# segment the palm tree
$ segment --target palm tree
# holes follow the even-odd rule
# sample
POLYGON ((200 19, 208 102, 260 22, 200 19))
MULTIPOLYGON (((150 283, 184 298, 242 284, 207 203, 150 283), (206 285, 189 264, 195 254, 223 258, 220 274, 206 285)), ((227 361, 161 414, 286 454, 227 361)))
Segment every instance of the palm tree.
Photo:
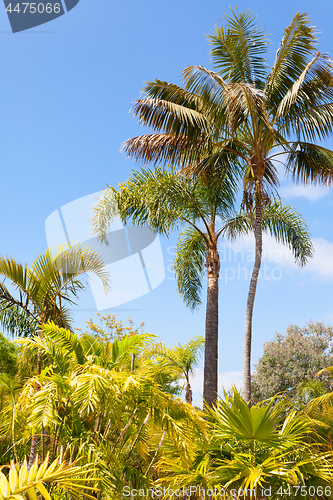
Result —
POLYGON ((267 34, 257 23, 254 15, 247 11, 240 13, 232 11, 215 29, 209 39, 212 46, 211 54, 216 72, 201 66, 190 66, 183 71, 185 88, 158 80, 148 82, 144 88, 142 98, 136 101, 133 109, 141 124, 151 127, 154 133, 132 138, 124 143, 124 151, 134 160, 163 165, 169 163, 180 166, 189 175, 196 176, 222 168, 230 168, 237 157, 244 168, 245 187, 249 181, 253 187, 255 203, 255 261, 249 291, 246 312, 244 363, 244 397, 248 402, 251 397, 250 366, 253 308, 262 256, 262 222, 265 178, 273 187, 279 184, 273 160, 283 160, 287 171, 297 181, 330 184, 333 172, 333 152, 313 142, 327 138, 333 131, 333 66, 328 56, 319 52, 317 46, 316 29, 306 14, 297 13, 285 31, 271 70, 265 57, 268 43, 267 34))
MULTIPOLYGON (((162 234, 168 235, 172 228, 182 228, 178 241, 174 263, 179 293, 187 306, 195 310, 201 303, 202 280, 205 265, 208 277, 205 336, 204 384, 203 396, 206 403, 211 407, 216 399, 218 388, 218 286, 220 266, 218 242, 223 235, 235 239, 239 235, 253 232, 253 220, 247 213, 236 214, 234 208, 234 179, 227 173, 223 175, 219 172, 210 174, 209 181, 205 178, 194 179, 178 174, 175 168, 159 168, 154 171, 148 169, 133 173, 127 182, 120 185, 118 191, 111 187, 105 191, 95 208, 94 229, 101 239, 105 239, 109 223, 118 211, 125 224, 130 218, 134 224, 145 225, 162 234)), ((290 207, 284 207, 278 202, 266 204, 262 224, 276 239, 286 244, 293 250, 296 261, 304 263, 311 252, 311 246, 306 226, 300 215, 290 207)))
POLYGON ((192 405, 192 391, 189 377, 193 375, 194 370, 198 363, 198 359, 200 354, 204 348, 205 340, 201 335, 189 340, 186 344, 180 345, 180 344, 170 348, 160 343, 155 346, 149 351, 144 354, 149 358, 153 356, 155 359, 163 361, 176 373, 180 376, 185 379, 185 402, 192 405))
POLYGON ((47 250, 42 254, 29 266, 21 263, 10 257, 0 257, 0 276, 4 277, 0 285, 0 321, 13 335, 24 336, 34 333, 45 323, 51 320, 61 327, 68 328, 72 327, 71 313, 67 306, 75 304, 74 300, 78 296, 78 292, 84 288, 84 274, 92 273, 102 280, 105 290, 109 285, 109 276, 104 266, 102 258, 92 250, 87 247, 77 244, 47 250))
MULTIPOLYGON (((93 251, 77 244, 56 249, 48 249, 33 262, 29 268, 27 264, 23 265, 10 257, 0 257, 0 274, 4 279, 0 284, 0 319, 7 328, 12 327, 12 334, 31 335, 33 329, 41 332, 40 328, 45 322, 52 320, 61 327, 71 328, 71 315, 67 305, 74 304, 74 300, 78 293, 84 286, 83 278, 85 273, 92 273, 101 279, 106 290, 109 283, 109 278, 102 259, 93 251)), ((32 440, 28 467, 30 469, 35 460, 37 449, 37 437, 34 433, 32 440)), ((37 353, 37 376, 41 374, 42 365, 40 353, 37 353)))

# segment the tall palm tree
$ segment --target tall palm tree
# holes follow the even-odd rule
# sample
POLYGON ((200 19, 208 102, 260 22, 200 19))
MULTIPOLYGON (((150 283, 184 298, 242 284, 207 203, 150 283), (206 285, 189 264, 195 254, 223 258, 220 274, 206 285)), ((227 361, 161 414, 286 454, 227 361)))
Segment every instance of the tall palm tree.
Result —
MULTIPOLYGON (((108 225, 118 211, 125 224, 130 218, 134 224, 148 226, 159 233, 168 235, 172 228, 181 228, 174 263, 179 293, 187 306, 195 310, 201 303, 202 278, 206 266, 207 278, 207 296, 205 338, 204 383, 203 398, 208 405, 212 406, 216 400, 218 388, 218 301, 220 264, 218 242, 224 235, 233 239, 240 235, 253 232, 253 221, 247 213, 235 214, 234 205, 234 180, 227 172, 223 176, 220 172, 210 173, 208 182, 202 175, 199 179, 189 178, 178 174, 175 168, 159 168, 154 171, 148 169, 134 172, 127 182, 120 185, 118 191, 111 187, 105 191, 95 208, 94 229, 101 238, 105 238, 108 225)), ((262 224, 277 240, 287 244, 293 251, 296 259, 303 263, 311 253, 311 245, 306 226, 300 215, 289 207, 283 207, 278 201, 265 207, 262 224)))
POLYGON ((246 309, 244 372, 244 396, 247 401, 251 399, 250 364, 253 308, 262 256, 263 185, 265 178, 270 180, 271 186, 277 186, 277 175, 273 160, 284 161, 287 171, 296 181, 330 184, 333 172, 333 152, 313 142, 329 137, 333 129, 333 65, 328 56, 319 52, 315 28, 306 14, 297 13, 285 30, 272 67, 269 68, 265 55, 268 43, 267 34, 257 23, 254 15, 247 11, 240 13, 232 11, 215 29, 209 39, 212 46, 211 54, 216 72, 201 66, 190 66, 183 71, 185 88, 159 80, 148 82, 144 88, 142 98, 136 101, 133 109, 141 124, 151 127, 154 133, 132 138, 124 143, 124 152, 134 160, 161 165, 169 163, 180 166, 189 175, 197 176, 223 166, 229 168, 236 156, 243 165, 245 182, 250 179, 253 187, 256 207, 254 231, 255 239, 255 260, 246 309))

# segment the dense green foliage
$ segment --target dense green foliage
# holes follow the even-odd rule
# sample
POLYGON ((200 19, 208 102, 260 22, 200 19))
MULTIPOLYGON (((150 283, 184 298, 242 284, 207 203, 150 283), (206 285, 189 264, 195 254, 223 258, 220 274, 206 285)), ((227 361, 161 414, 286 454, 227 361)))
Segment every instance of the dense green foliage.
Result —
POLYGON ((17 368, 16 364, 18 355, 16 347, 0 332, 0 373, 6 373, 12 376, 15 375, 17 368))
MULTIPOLYGON (((293 409, 292 402, 284 398, 274 398, 249 407, 235 389, 218 401, 216 409, 202 411, 181 400, 169 390, 165 380, 172 376, 174 384, 181 384, 181 376, 187 385, 203 344, 203 338, 195 338, 184 345, 171 348, 155 343, 152 335, 138 332, 134 325, 125 327, 113 317, 105 316, 100 321, 118 333, 110 340, 101 326, 89 320, 88 329, 96 334, 84 333, 79 336, 50 322, 42 327, 42 335, 15 341, 20 352, 19 363, 30 362, 30 357, 40 351, 44 367, 40 376, 22 380, 18 372, 15 376, 0 375, 0 387, 3 403, 0 413, 0 451, 6 464, 13 458, 10 475, 0 476, 0 490, 19 494, 23 500, 33 486, 45 500, 71 500, 89 496, 103 500, 115 500, 131 491, 141 491, 141 496, 153 498, 147 491, 184 489, 184 500, 190 490, 192 500, 203 498, 199 489, 224 491, 228 494, 240 488, 253 490, 253 499, 261 498, 263 489, 270 485, 274 495, 279 491, 302 486, 308 491, 310 487, 327 489, 333 485, 333 455, 329 452, 326 435, 330 425, 318 406, 314 411, 316 421, 293 409), (39 472, 36 461, 29 476, 22 472, 21 489, 15 475, 20 464, 23 472, 27 466, 23 459, 29 452, 31 435, 37 436, 37 452, 40 459, 46 459, 39 472), (131 371, 131 358, 134 353, 136 357, 135 370, 131 371), (136 334, 126 334, 126 327, 136 334), (49 458, 54 461, 50 470, 49 458)), ((166 493, 164 499, 171 499, 173 494, 166 493)))

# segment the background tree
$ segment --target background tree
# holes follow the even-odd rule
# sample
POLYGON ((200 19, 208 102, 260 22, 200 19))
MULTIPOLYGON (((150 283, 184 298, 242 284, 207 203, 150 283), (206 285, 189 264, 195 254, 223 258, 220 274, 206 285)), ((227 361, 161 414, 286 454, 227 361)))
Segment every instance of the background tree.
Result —
MULTIPOLYGON (((320 322, 315 323, 309 322, 308 326, 302 328, 295 325, 288 327, 285 335, 277 333, 274 340, 264 343, 264 353, 256 365, 252 380, 253 396, 255 400, 262 400, 273 396, 278 393, 285 392, 291 397, 297 396, 298 387, 310 378, 320 380, 326 392, 330 391, 331 386, 329 378, 324 373, 318 379, 317 374, 320 370, 333 364, 333 328, 320 322)), ((320 387, 313 387, 314 392, 320 387)))

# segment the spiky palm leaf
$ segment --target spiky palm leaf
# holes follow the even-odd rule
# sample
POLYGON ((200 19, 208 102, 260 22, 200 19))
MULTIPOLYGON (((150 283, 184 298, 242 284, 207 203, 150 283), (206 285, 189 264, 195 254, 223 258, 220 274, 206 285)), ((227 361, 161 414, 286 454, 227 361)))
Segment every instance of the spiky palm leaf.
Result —
POLYGON ((271 498, 278 498, 281 491, 289 489, 291 496, 296 498, 296 488, 303 486, 302 496, 309 498, 309 487, 321 484, 323 491, 331 485, 333 475, 332 460, 332 453, 326 453, 310 445, 312 440, 318 444, 324 440, 318 436, 314 423, 301 412, 290 411, 290 404, 281 398, 277 398, 259 403, 250 409, 237 391, 233 388, 231 395, 227 395, 218 401, 215 409, 209 411, 207 417, 209 421, 208 440, 199 439, 192 446, 191 454, 183 457, 178 450, 165 448, 158 464, 161 475, 157 483, 167 489, 183 487, 189 489, 191 485, 193 498, 201 498, 199 488, 211 489, 224 490, 226 496, 236 494, 241 490, 252 491, 251 496, 256 499, 263 496, 261 489, 271 488, 271 498))
POLYGON ((3 471, 5 466, 1 466, 0 477, 0 496, 1 500, 26 500, 36 500, 40 496, 46 500, 52 500, 53 494, 48 491, 47 486, 52 486, 55 490, 56 495, 62 492, 63 498, 68 495, 75 499, 88 498, 94 499, 93 493, 97 489, 90 486, 94 478, 91 478, 91 474, 96 469, 90 465, 84 466, 62 462, 57 459, 50 464, 48 455, 44 462, 39 465, 37 459, 29 471, 26 460, 25 459, 20 468, 12 461, 9 467, 8 478, 3 471))

